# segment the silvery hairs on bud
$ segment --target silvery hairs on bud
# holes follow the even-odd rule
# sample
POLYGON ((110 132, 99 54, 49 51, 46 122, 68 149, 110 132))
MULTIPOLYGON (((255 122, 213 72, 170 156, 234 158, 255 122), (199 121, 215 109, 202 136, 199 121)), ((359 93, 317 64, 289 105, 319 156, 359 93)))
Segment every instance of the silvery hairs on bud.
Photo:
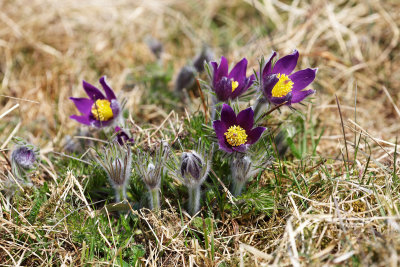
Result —
POLYGON ((170 149, 167 143, 163 141, 158 148, 155 153, 154 157, 151 157, 150 152, 139 151, 137 155, 137 161, 134 163, 136 164, 138 173, 141 175, 143 180, 149 191, 149 198, 150 208, 156 210, 160 209, 159 189, 161 182, 161 178, 164 172, 165 165, 170 151, 170 149))
POLYGON ((97 162, 103 169, 106 173, 109 180, 116 192, 116 198, 117 202, 118 202, 126 198, 126 187, 128 182, 131 175, 132 165, 132 155, 131 150, 129 146, 120 146, 117 142, 113 142, 108 146, 103 148, 103 153, 97 152, 95 159, 97 162))
POLYGON ((25 185, 32 185, 28 174, 33 171, 37 165, 39 154, 39 149, 32 145, 27 143, 22 138, 17 137, 13 140, 17 144, 11 154, 11 159, 12 175, 25 185))
POLYGON ((205 162, 202 155, 198 154, 196 151, 192 150, 193 151, 182 153, 180 169, 180 173, 182 178, 182 182, 188 187, 194 187, 202 184, 206 178, 208 174, 210 166, 209 162, 205 162))
POLYGON ((154 157, 151 157, 150 152, 139 151, 137 155, 137 160, 135 163, 137 170, 142 177, 143 180, 147 187, 151 190, 160 186, 161 178, 163 174, 164 169, 166 160, 169 154, 169 147, 166 142, 162 142, 160 146, 156 151, 154 157))

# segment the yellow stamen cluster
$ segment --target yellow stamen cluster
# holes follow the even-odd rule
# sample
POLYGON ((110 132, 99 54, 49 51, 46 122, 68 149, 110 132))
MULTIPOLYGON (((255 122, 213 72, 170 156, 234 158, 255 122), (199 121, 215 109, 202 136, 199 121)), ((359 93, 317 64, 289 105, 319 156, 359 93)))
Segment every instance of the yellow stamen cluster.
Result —
POLYGON ((232 146, 239 146, 246 143, 248 135, 247 136, 246 132, 242 127, 234 125, 235 126, 231 126, 224 134, 226 137, 227 142, 232 146))
POLYGON ((287 75, 283 74, 279 74, 276 76, 280 79, 279 80, 274 87, 271 92, 273 97, 281 97, 285 96, 290 92, 292 91, 293 85, 294 84, 290 78, 287 75))
POLYGON ((103 99, 98 99, 93 105, 91 111, 92 114, 95 119, 101 121, 107 121, 112 118, 113 118, 113 112, 111 108, 111 104, 110 101, 103 99))
POLYGON ((232 80, 232 92, 236 91, 235 90, 239 85, 240 84, 236 81, 232 80))

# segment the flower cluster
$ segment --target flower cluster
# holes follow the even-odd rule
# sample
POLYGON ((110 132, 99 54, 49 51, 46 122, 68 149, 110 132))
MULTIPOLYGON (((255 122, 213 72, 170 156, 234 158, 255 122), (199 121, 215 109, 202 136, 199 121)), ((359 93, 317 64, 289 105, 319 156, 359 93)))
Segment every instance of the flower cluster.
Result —
MULTIPOLYGON (((200 138, 198 143, 189 149, 183 149, 178 152, 162 140, 154 151, 141 149, 134 141, 124 124, 121 114, 123 106, 103 76, 99 81, 105 94, 93 85, 83 81, 83 87, 89 98, 70 98, 82 115, 74 115, 70 117, 84 125, 103 130, 112 129, 112 143, 107 146, 102 153, 97 153, 95 160, 105 171, 116 193, 116 201, 125 200, 128 182, 132 173, 137 174, 148 191, 150 208, 158 210, 161 206, 160 197, 162 180, 167 174, 188 189, 188 212, 193 215, 200 211, 201 187, 208 177, 212 164, 214 155, 219 154, 224 160, 228 159, 230 163, 231 191, 234 196, 239 196, 247 182, 271 162, 270 155, 256 144, 267 130, 263 125, 263 118, 257 114, 262 104, 269 103, 270 112, 282 105, 291 106, 302 101, 316 92, 312 89, 306 89, 315 79, 317 69, 308 68, 294 72, 299 56, 298 50, 275 61, 278 53, 274 52, 267 61, 261 58, 259 72, 248 76, 248 61, 244 57, 230 70, 227 58, 222 57, 219 63, 214 61, 210 62, 211 52, 203 49, 202 53, 196 57, 192 64, 183 68, 177 77, 176 84, 176 93, 189 88, 194 84, 196 75, 206 69, 210 79, 208 84, 203 82, 204 88, 211 90, 213 101, 211 107, 214 142, 209 146, 200 138), (255 96, 256 108, 251 107, 252 102, 243 103, 242 97, 245 93, 250 99, 255 96), (214 150, 214 144, 218 144, 220 152, 214 150), (137 151, 132 153, 133 148, 137 151)), ((36 159, 35 154, 25 148, 18 148, 13 154, 13 158, 22 169, 27 168, 36 159)))

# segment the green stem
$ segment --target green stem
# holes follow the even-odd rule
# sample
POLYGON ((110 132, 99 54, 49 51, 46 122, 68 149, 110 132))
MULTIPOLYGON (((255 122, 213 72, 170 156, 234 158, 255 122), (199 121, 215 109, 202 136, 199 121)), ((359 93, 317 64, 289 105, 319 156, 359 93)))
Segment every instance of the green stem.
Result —
POLYGON ((188 188, 189 196, 189 205, 188 209, 190 214, 193 215, 197 213, 200 207, 200 186, 196 186, 192 188, 188 188))
POLYGON ((159 210, 160 208, 159 192, 159 188, 154 188, 150 190, 150 208, 153 210, 159 210))

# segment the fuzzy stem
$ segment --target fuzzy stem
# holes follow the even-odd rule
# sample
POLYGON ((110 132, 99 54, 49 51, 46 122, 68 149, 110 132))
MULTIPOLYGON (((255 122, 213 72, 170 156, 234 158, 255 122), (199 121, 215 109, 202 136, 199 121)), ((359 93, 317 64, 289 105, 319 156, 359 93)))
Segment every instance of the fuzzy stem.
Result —
POLYGON ((254 113, 254 117, 256 122, 259 119, 262 114, 261 110, 265 105, 265 110, 268 110, 270 107, 269 102, 263 97, 259 97, 261 98, 258 98, 255 104, 254 113))
POLYGON ((159 188, 154 188, 149 190, 150 192, 150 208, 153 210, 159 210, 160 208, 159 192, 159 188))
POLYGON ((216 118, 217 107, 218 101, 216 97, 214 95, 212 98, 212 105, 211 118, 211 122, 212 122, 216 119, 215 116, 216 118))
POLYGON ((126 199, 126 187, 122 185, 115 187, 116 202, 120 202, 126 199))
POLYGON ((241 181, 237 179, 232 179, 231 193, 236 197, 240 195, 244 186, 247 183, 242 181, 241 181))
POLYGON ((188 209, 190 214, 193 215, 198 212, 198 211, 200 207, 200 185, 198 186, 188 188, 189 196, 189 205, 188 209))

